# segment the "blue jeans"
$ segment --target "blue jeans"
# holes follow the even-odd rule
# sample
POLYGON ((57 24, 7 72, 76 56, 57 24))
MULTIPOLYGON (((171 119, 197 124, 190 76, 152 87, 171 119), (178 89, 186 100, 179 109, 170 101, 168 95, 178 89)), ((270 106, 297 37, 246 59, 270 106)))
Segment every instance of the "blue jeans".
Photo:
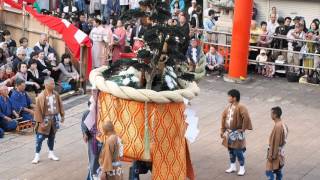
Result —
POLYGON ((55 138, 55 134, 51 128, 50 134, 48 136, 43 134, 39 133, 36 134, 36 153, 40 153, 42 145, 42 142, 47 138, 48 138, 47 143, 48 147, 50 151, 53 151, 55 138))
POLYGON ((75 5, 79 13, 80 12, 84 12, 86 8, 84 0, 77 0, 76 2, 75 0, 75 5))
POLYGON ((266 175, 268 179, 269 180, 274 180, 274 173, 276 176, 276 180, 282 180, 283 175, 282 172, 282 167, 281 169, 272 171, 266 171, 266 175))
POLYGON ((238 160, 238 161, 240 165, 240 166, 244 166, 245 162, 245 159, 244 155, 245 149, 238 149, 228 148, 229 152, 230 160, 231 163, 235 163, 237 158, 238 160))
POLYGON ((110 13, 108 9, 107 5, 101 5, 101 15, 103 18, 102 19, 106 21, 108 23, 109 23, 110 15, 110 13))

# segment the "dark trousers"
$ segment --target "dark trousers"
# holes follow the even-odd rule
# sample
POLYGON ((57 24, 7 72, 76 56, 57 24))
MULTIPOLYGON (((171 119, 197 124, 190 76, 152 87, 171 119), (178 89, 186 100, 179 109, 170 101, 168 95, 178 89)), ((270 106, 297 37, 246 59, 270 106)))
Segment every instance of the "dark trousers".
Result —
POLYGON ((219 75, 223 75, 224 69, 223 65, 218 65, 220 66, 217 66, 212 70, 207 67, 208 66, 205 67, 207 75, 208 74, 210 74, 216 71, 218 71, 219 75))
POLYGON ((244 166, 245 162, 245 159, 244 155, 245 149, 238 149, 228 148, 229 152, 230 160, 231 163, 235 163, 237 158, 238 160, 238 161, 240 165, 240 166, 244 166))
POLYGON ((282 172, 282 168, 280 168, 280 169, 272 171, 266 171, 266 175, 268 179, 269 180, 274 180, 274 175, 276 175, 276 180, 282 180, 283 175, 282 172))
POLYGON ((1 127, 0 129, 0 138, 3 138, 4 134, 4 131, 1 127))
POLYGON ((16 129, 17 125, 17 121, 13 120, 14 121, 7 121, 3 119, 1 120, 0 121, 0 127, 5 131, 14 131, 16 129))
POLYGON ((52 128, 48 136, 40 133, 36 133, 36 153, 40 153, 42 145, 42 142, 47 138, 48 138, 47 143, 48 147, 50 151, 53 151, 55 138, 55 134, 53 130, 52 128))

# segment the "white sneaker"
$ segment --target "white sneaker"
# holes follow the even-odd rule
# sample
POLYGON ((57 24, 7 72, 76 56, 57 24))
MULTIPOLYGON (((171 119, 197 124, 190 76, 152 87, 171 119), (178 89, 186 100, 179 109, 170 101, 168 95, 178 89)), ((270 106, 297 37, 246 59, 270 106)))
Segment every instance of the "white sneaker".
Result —
POLYGON ((246 171, 245 172, 245 167, 244 166, 240 166, 240 168, 237 175, 240 176, 244 176, 246 171))
POLYGON ((59 158, 54 155, 53 151, 49 151, 49 153, 48 158, 55 161, 59 161, 59 158))
POLYGON ((227 173, 231 173, 236 172, 237 168, 236 170, 236 164, 235 163, 231 163, 230 166, 230 168, 225 171, 227 173))
POLYGON ((32 160, 32 164, 36 164, 39 163, 40 159, 40 154, 38 153, 36 153, 34 159, 32 160))

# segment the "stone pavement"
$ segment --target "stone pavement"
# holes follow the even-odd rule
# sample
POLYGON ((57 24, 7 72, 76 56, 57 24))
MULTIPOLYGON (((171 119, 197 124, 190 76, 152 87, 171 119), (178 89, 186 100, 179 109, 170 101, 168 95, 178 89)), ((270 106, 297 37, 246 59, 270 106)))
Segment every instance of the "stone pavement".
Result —
MULTIPOLYGON (((233 84, 225 83, 221 79, 212 76, 206 78, 200 83, 201 91, 200 95, 192 101, 192 107, 197 113, 200 119, 199 123, 200 133, 196 142, 190 145, 191 156, 198 180, 231 180, 235 179, 254 180, 266 179, 264 175, 266 152, 269 134, 272 129, 273 123, 270 118, 270 108, 277 105, 281 106, 284 112, 283 117, 289 128, 289 139, 286 147, 287 161, 284 171, 284 179, 293 180, 320 180, 320 143, 320 124, 319 120, 320 114, 320 87, 289 83, 284 79, 269 80, 260 78, 249 84, 233 84), (238 88, 241 92, 241 102, 247 106, 253 122, 254 130, 247 133, 248 142, 247 147, 247 174, 243 177, 237 177, 235 173, 230 175, 223 172, 228 167, 228 154, 226 150, 221 144, 219 133, 221 113, 227 104, 227 91, 232 88, 238 88)), ((86 107, 85 101, 88 97, 83 97, 78 100, 69 100, 66 104, 68 108, 66 121, 56 139, 56 153, 61 159, 58 163, 47 160, 47 145, 43 144, 41 164, 35 165, 31 164, 34 148, 34 136, 29 134, 25 135, 11 134, 0 140, 0 180, 22 179, 33 180, 76 180, 85 179, 87 162, 86 157, 86 146, 82 141, 80 126, 80 118, 86 107)), ((150 174, 143 177, 142 179, 150 179, 150 174)), ((128 172, 126 167, 126 178, 128 172)))

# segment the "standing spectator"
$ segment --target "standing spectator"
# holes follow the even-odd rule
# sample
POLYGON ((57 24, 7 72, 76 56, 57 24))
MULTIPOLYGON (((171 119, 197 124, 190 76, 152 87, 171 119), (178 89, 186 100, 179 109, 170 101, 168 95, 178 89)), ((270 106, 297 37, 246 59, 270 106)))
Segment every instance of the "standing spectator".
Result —
POLYGON ((307 25, 306 27, 306 22, 304 18, 303 17, 300 21, 300 23, 303 27, 303 32, 306 33, 308 32, 307 25))
POLYGON ((107 2, 106 9, 104 13, 104 14, 107 18, 107 23, 111 17, 118 17, 122 14, 119 13, 121 13, 120 2, 119 0, 108 0, 107 2))
POLYGON ((192 15, 195 10, 196 12, 197 4, 196 0, 192 0, 191 3, 191 7, 189 7, 188 12, 189 17, 189 21, 191 21, 192 15))
POLYGON ((57 68, 61 71, 61 73, 59 79, 60 82, 67 82, 71 85, 71 89, 73 90, 77 90, 77 85, 80 80, 80 78, 79 74, 75 68, 71 61, 71 56, 68 54, 63 54, 61 58, 61 64, 60 62, 57 68))
POLYGON ((209 16, 205 18, 204 23, 204 29, 206 30, 205 41, 210 42, 214 41, 214 38, 215 36, 213 32, 210 32, 214 30, 216 22, 217 19, 215 15, 215 11, 214 10, 210 10, 209 12, 209 16))
POLYGON ((16 58, 14 59, 12 64, 13 70, 15 73, 18 71, 18 65, 21 63, 25 62, 26 54, 25 49, 18 49, 17 51, 16 58))
POLYGON ((97 68, 104 64, 106 64, 105 62, 106 60, 104 52, 105 52, 105 43, 109 43, 108 34, 101 24, 101 20, 97 18, 95 18, 93 22, 94 27, 90 33, 90 39, 91 39, 93 43, 92 54, 93 64, 93 68, 97 68))
POLYGON ((125 13, 129 8, 129 0, 120 0, 120 3, 119 1, 121 11, 120 12, 121 15, 125 13))
POLYGON ((270 43, 272 42, 272 38, 270 36, 274 35, 270 33, 267 29, 267 23, 264 21, 262 21, 261 24, 261 33, 259 38, 258 41, 257 45, 261 47, 269 47, 270 43))
POLYGON ((101 20, 103 21, 104 20, 108 22, 110 22, 107 20, 111 17, 107 17, 107 6, 108 0, 102 0, 100 1, 101 5, 101 18, 102 16, 101 20))
POLYGON ((90 4, 89 9, 90 14, 93 14, 97 15, 102 13, 101 10, 102 6, 101 5, 101 0, 90 0, 90 4))
POLYGON ((270 19, 267 24, 267 30, 270 34, 274 34, 276 29, 279 25, 276 21, 277 21, 277 15, 275 14, 271 14, 270 17, 270 19))
POLYGON ((4 30, 2 34, 3 38, 2 41, 6 43, 7 44, 8 52, 9 50, 9 55, 12 56, 14 55, 17 47, 15 40, 14 41, 11 37, 11 35, 10 31, 6 30, 4 30))
POLYGON ((4 50, 1 48, 0 49, 0 67, 4 66, 6 63, 7 65, 7 61, 4 50))
POLYGON ((28 46, 28 39, 24 37, 23 37, 19 40, 20 46, 19 48, 21 48, 25 49, 26 55, 25 61, 26 59, 27 63, 30 59, 30 55, 33 51, 33 49, 29 47, 28 46))
POLYGON ((78 12, 83 13, 85 10, 85 1, 83 0, 74 0, 75 5, 78 11, 78 12))
POLYGON ((224 67, 224 60, 222 56, 219 52, 217 52, 215 47, 211 45, 210 50, 206 55, 206 73, 208 77, 212 72, 217 71, 219 72, 219 76, 221 76, 223 75, 224 67))
POLYGON ((139 2, 142 0, 129 0, 129 8, 132 9, 136 9, 140 7, 140 6, 139 2))
MULTIPOLYGON (((287 35, 288 41, 288 50, 290 51, 294 51, 299 52, 301 49, 303 45, 304 44, 300 41, 295 41, 301 39, 305 38, 304 37, 303 27, 304 28, 301 24, 296 24, 296 25, 295 29, 291 29, 288 33, 287 35)), ((299 66, 300 64, 299 54, 297 53, 288 52, 287 56, 288 62, 288 64, 299 66)))
POLYGON ((261 49, 260 53, 257 57, 256 59, 257 63, 258 73, 259 74, 265 75, 266 74, 265 70, 265 66, 266 66, 265 62, 267 62, 268 58, 268 57, 265 50, 263 49, 261 49))
POLYGON ((55 49, 50 46, 48 42, 48 38, 47 34, 42 34, 41 33, 39 42, 36 43, 34 47, 34 51, 39 52, 39 51, 43 51, 44 52, 44 56, 46 57, 50 54, 48 53, 52 53, 56 54, 55 49))
POLYGON ((40 85, 36 82, 35 81, 31 81, 31 76, 28 76, 28 73, 27 64, 23 62, 18 65, 18 67, 19 69, 15 76, 15 79, 19 79, 24 80, 26 87, 25 85, 25 90, 28 92, 35 92, 35 94, 36 94, 40 93, 41 89, 40 85))
POLYGON ((300 20, 303 19, 299 16, 295 16, 293 20, 293 24, 294 25, 290 26, 290 30, 293 29, 295 29, 296 25, 299 24, 300 24, 300 20))
POLYGON ((291 24, 292 20, 291 17, 285 17, 285 23, 284 24, 288 32, 290 29, 291 24))
POLYGON ((186 54, 187 59, 189 67, 189 71, 192 72, 194 72, 198 63, 199 63, 201 55, 201 48, 199 47, 197 42, 196 39, 192 39, 189 47, 186 54))
MULTIPOLYGON (((279 26, 276 29, 274 36, 280 37, 278 38, 274 38, 272 42, 272 48, 276 49, 280 49, 287 50, 288 46, 288 41, 285 39, 279 39, 282 38, 286 38, 287 35, 289 30, 289 26, 290 24, 289 19, 286 19, 286 20, 281 17, 278 18, 278 22, 279 26)), ((273 51, 272 58, 273 60, 277 59, 278 55, 281 54, 286 58, 286 53, 283 52, 273 51)))
MULTIPOLYGON (((314 66, 314 56, 312 55, 307 55, 303 54, 303 66, 307 68, 313 68, 314 66)), ((306 42, 301 51, 303 51, 305 53, 315 53, 316 51, 316 47, 315 43, 311 42, 306 42)), ((309 41, 314 41, 315 39, 315 35, 313 31, 308 31, 310 32, 306 33, 305 39, 309 41)), ((311 78, 313 74, 314 71, 309 69, 305 69, 305 72, 307 76, 307 81, 310 82, 311 82, 311 78)))
POLYGON ((185 38, 180 48, 181 53, 186 53, 187 49, 188 49, 189 41, 190 37, 189 36, 190 32, 189 25, 186 20, 186 17, 184 15, 180 15, 179 20, 179 24, 180 30, 183 34, 185 38))
POLYGON ((315 22, 312 22, 310 26, 309 32, 310 31, 311 31, 317 36, 319 36, 319 24, 315 22))
MULTIPOLYGON (((257 45, 259 38, 259 37, 261 33, 261 29, 257 27, 256 22, 255 20, 251 20, 250 35, 251 33, 250 38, 250 46, 257 46, 257 45)), ((249 59, 251 60, 255 60, 258 54, 259 54, 258 49, 251 49, 249 53, 249 59)))
POLYGON ((209 13, 212 9, 214 12, 214 4, 210 2, 208 2, 208 8, 204 11, 203 16, 204 18, 209 17, 210 17, 209 13))
POLYGON ((184 11, 185 9, 185 1, 183 0, 172 0, 170 4, 171 15, 172 14, 176 14, 178 12, 184 11))
POLYGON ((0 86, 0 128, 4 130, 5 131, 15 131, 18 123, 16 120, 13 119, 20 117, 19 116, 13 109, 13 107, 12 103, 9 98, 8 94, 9 94, 8 88, 9 87, 1 85, 3 86, 0 86))
POLYGON ((87 23, 86 18, 84 14, 82 14, 84 13, 80 14, 79 19, 79 29, 83 31, 85 33, 89 35, 91 30, 91 29, 88 22, 87 23))
POLYGON ((33 106, 31 100, 28 95, 25 91, 26 85, 24 80, 17 78, 15 82, 15 88, 12 92, 10 96, 10 100, 12 103, 13 110, 18 113, 21 118, 22 116, 23 121, 33 121, 33 117, 34 111, 32 110, 33 106))
POLYGON ((112 62, 114 62, 120 59, 120 53, 124 52, 125 43, 126 39, 126 31, 123 25, 121 20, 118 20, 117 22, 117 26, 115 30, 114 31, 113 38, 114 36, 113 43, 113 47, 112 62))
POLYGON ((279 15, 277 11, 277 8, 276 7, 272 7, 270 15, 270 19, 271 19, 271 15, 274 14, 276 19, 278 19, 279 15))

